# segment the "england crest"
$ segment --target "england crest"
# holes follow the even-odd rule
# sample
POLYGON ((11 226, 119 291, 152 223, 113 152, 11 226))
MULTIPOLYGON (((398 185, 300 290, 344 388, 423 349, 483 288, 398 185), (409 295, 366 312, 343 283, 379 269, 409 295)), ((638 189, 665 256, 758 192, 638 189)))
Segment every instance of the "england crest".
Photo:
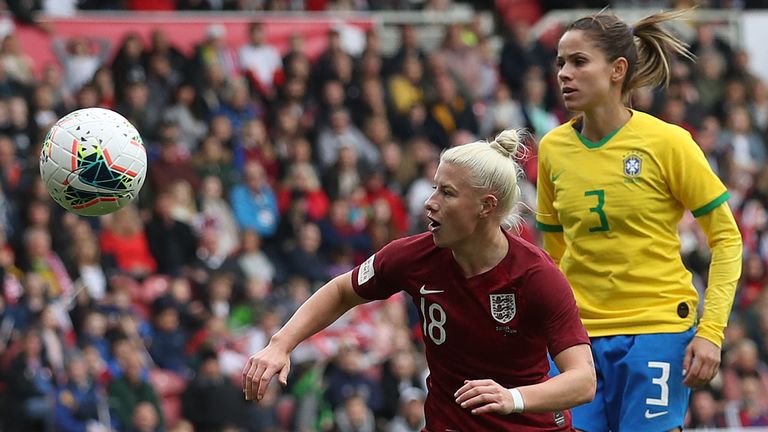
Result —
POLYGON ((516 316, 516 309, 515 294, 490 294, 490 306, 492 317, 498 322, 503 324, 511 321, 516 316))
POLYGON ((639 176, 642 170, 642 159, 639 155, 634 153, 630 153, 624 157, 623 162, 623 172, 625 176, 630 178, 634 178, 639 176))

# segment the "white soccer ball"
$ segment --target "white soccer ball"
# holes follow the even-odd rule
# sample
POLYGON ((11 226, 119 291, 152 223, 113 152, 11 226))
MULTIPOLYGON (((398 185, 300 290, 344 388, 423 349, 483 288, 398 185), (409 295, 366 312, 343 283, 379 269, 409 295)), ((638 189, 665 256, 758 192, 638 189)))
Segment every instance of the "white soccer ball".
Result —
POLYGON ((145 180, 147 168, 147 157, 140 134, 128 120, 116 112, 101 108, 86 108, 71 112, 55 123, 48 133, 42 146, 40 157, 40 172, 44 183, 51 197, 64 208, 79 215, 92 216, 102 215, 113 212, 125 206, 136 198, 145 180))

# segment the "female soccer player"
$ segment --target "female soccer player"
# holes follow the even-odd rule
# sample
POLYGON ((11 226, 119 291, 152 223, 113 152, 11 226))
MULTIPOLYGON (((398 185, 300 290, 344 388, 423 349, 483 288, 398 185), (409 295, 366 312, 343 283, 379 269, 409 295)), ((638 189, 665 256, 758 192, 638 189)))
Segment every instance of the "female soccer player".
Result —
POLYGON ((243 370, 243 389, 247 400, 261 400, 274 374, 285 385, 289 370, 291 351, 302 341, 326 327, 353 306, 372 300, 386 298, 401 290, 408 292, 419 309, 430 375, 425 410, 428 431, 571 430, 570 413, 564 410, 592 399, 596 382, 588 337, 580 321, 571 288, 545 252, 502 229, 503 220, 512 214, 520 194, 517 184, 519 167, 514 157, 520 141, 516 131, 503 131, 492 143, 481 141, 452 148, 443 153, 434 178, 435 190, 425 204, 430 222, 429 232, 391 242, 352 271, 333 279, 305 302, 263 350, 249 358, 243 370), (564 373, 548 380, 547 350, 564 373))
POLYGON ((591 432, 629 430, 656 432, 680 429, 683 423, 690 387, 702 386, 714 377, 720 363, 720 346, 741 268, 741 237, 727 203, 728 191, 713 172, 699 147, 685 130, 623 105, 632 90, 643 86, 664 84, 669 80, 670 54, 690 55, 684 44, 660 25, 681 15, 680 11, 651 15, 630 27, 612 14, 602 13, 577 20, 568 27, 558 43, 558 79, 566 108, 580 115, 542 137, 539 150, 537 226, 544 232, 544 248, 558 263, 574 289, 580 315, 591 338, 598 377, 597 393, 593 402, 573 410, 575 428, 591 432), (698 294, 681 259, 677 225, 686 209, 691 211, 707 235, 712 256, 702 317, 697 317, 698 294))

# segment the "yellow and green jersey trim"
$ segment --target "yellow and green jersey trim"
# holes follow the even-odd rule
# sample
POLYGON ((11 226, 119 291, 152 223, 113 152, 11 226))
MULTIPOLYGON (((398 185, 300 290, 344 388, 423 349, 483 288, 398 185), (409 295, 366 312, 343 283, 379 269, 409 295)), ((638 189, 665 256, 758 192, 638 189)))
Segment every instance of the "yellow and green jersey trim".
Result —
POLYGON ((699 208, 692 211, 693 217, 697 218, 701 216, 706 215, 725 202, 730 198, 729 192, 727 191, 718 197, 707 204, 699 208))

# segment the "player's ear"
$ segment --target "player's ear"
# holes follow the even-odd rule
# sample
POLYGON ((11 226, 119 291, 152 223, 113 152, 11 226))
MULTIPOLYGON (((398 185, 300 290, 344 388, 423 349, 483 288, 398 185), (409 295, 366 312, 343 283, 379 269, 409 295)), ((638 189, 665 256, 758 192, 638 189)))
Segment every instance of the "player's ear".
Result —
POLYGON ((486 217, 492 213, 498 204, 498 200, 495 196, 491 194, 487 194, 482 198, 481 202, 480 217, 486 217))
POLYGON ((611 76, 611 80, 614 82, 622 82, 626 75, 628 68, 628 63, 627 59, 623 57, 620 57, 613 61, 613 64, 611 76))

